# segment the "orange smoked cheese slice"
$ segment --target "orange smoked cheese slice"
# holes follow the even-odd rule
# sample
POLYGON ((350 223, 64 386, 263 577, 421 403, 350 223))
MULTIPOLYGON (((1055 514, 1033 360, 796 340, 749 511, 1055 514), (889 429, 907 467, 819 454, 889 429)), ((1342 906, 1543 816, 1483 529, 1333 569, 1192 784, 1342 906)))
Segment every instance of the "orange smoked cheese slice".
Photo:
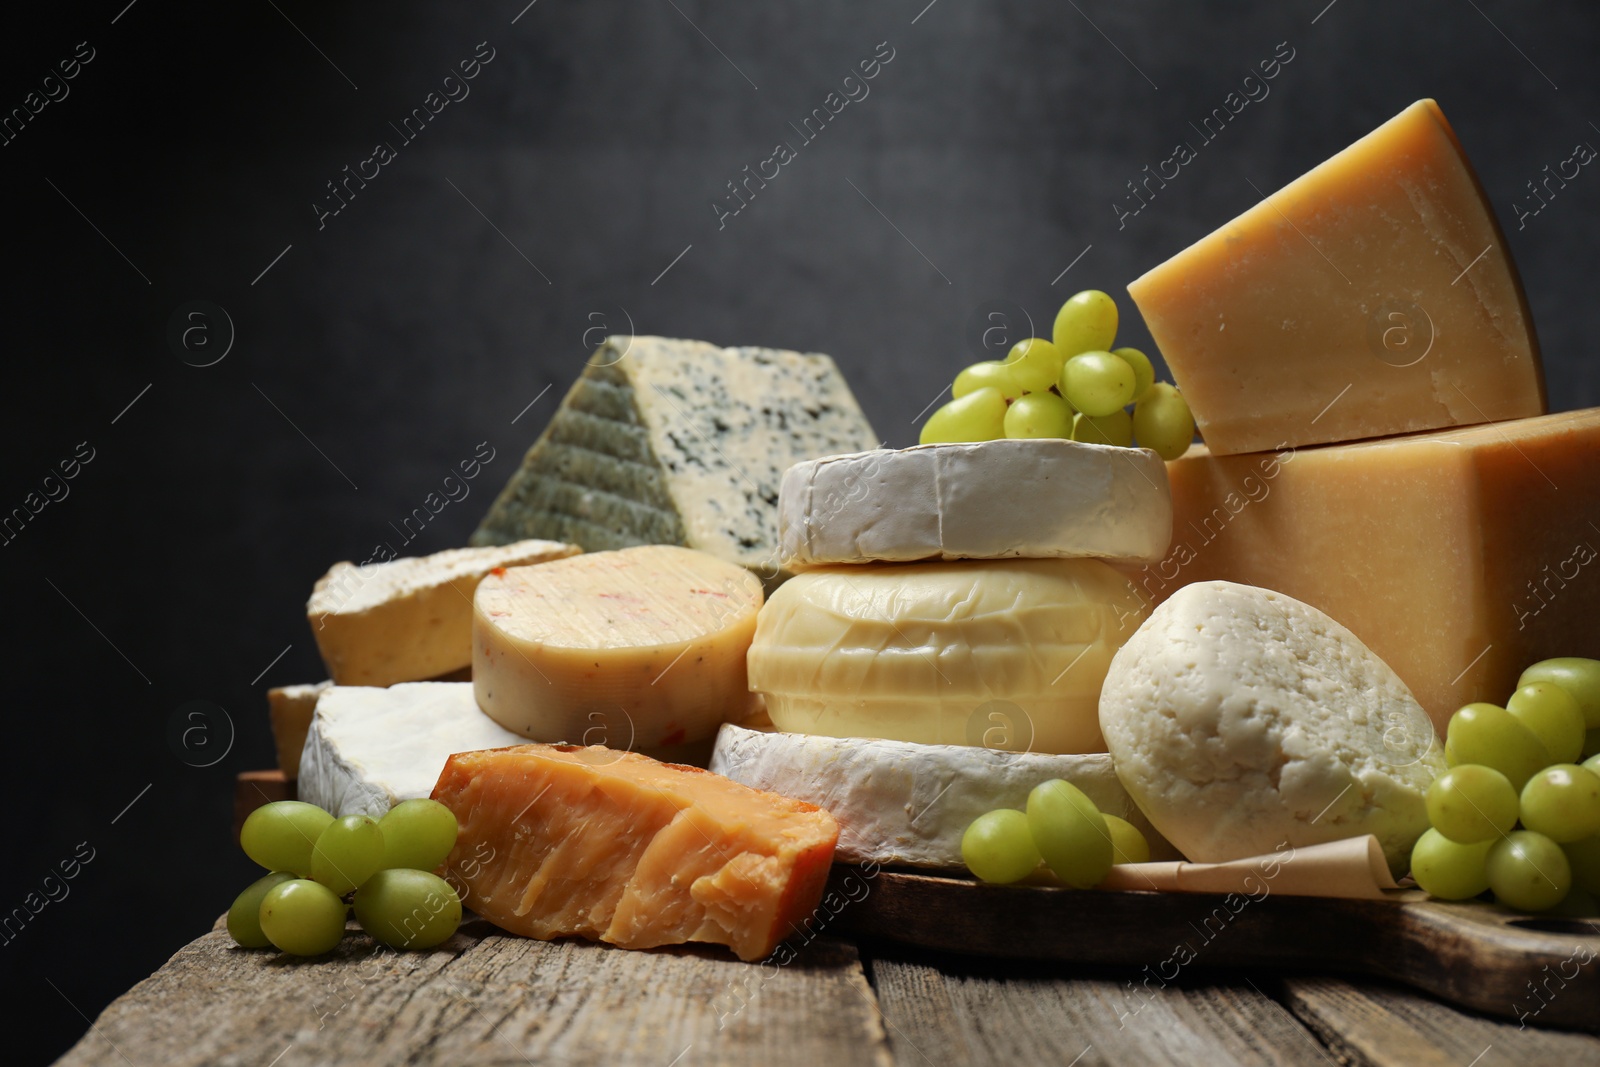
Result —
POLYGON ((764 958, 794 929, 802 929, 821 900, 839 831, 832 816, 813 805, 744 786, 708 772, 599 746, 531 745, 451 755, 431 795, 455 812, 461 832, 446 866, 466 906, 507 931, 542 939, 574 935, 634 949, 696 941, 726 945, 745 961, 764 958))

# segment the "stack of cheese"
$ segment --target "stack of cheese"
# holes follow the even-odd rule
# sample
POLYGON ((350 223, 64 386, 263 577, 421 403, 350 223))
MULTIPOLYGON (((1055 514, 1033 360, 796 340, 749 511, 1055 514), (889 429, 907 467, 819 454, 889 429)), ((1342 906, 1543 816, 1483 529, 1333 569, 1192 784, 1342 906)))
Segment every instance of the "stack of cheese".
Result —
POLYGON ((1600 655, 1600 566, 1593 566, 1600 544, 1600 409, 1548 415, 1537 342, 1510 252, 1458 141, 1435 102, 1426 99, 1128 286, 1195 416, 1206 445, 1169 464, 1177 535, 1166 558, 1135 573, 1134 582, 1155 603, 1193 582, 1221 579, 1267 587, 1313 605, 1345 625, 1399 674, 1441 732, 1451 712, 1468 702, 1505 699, 1524 665, 1552 655, 1600 655))
POLYGON ((959 836, 977 813, 1024 799, 1029 787, 1053 777, 1074 780, 1107 811, 1147 826, 1113 775, 1096 715, 1100 688, 1112 656, 1144 619, 1148 605, 1112 563, 1154 561, 1165 553, 1171 534, 1171 505, 1163 463, 1153 452, 1050 439, 930 445, 836 456, 795 465, 785 475, 779 501, 782 563, 798 573, 774 593, 761 611, 749 657, 749 685, 764 694, 775 733, 724 727, 712 768, 741 782, 823 805, 841 822, 841 859, 959 868, 959 836))

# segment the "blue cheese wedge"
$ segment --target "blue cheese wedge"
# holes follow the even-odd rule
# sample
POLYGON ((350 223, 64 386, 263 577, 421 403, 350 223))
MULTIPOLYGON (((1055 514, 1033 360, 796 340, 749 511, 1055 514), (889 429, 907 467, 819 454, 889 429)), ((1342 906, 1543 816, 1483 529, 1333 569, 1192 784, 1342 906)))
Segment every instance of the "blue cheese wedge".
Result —
POLYGON ((320 694, 299 764, 298 798, 340 816, 357 813, 379 818, 399 801, 429 796, 448 757, 454 753, 523 744, 527 739, 500 726, 478 709, 471 682, 444 683, 420 682, 387 687, 333 686, 320 694))
POLYGON ((575 543, 592 552, 649 544, 672 544, 698 549, 749 568, 770 584, 779 578, 777 502, 784 471, 796 462, 873 448, 879 441, 833 361, 828 356, 752 347, 723 348, 697 341, 617 336, 605 340, 472 537, 473 545, 496 545, 526 538, 546 538, 575 543))
POLYGON ((840 862, 964 870, 959 844, 964 831, 981 814, 1000 807, 1024 808, 1028 792, 1041 782, 1058 778, 1071 782, 1086 793, 1103 812, 1123 817, 1142 831, 1151 847, 1152 860, 1175 859, 1180 856, 1151 826, 1118 780, 1109 754, 1065 755, 1001 751, 975 746, 926 744, 858 738, 838 738, 752 729, 726 723, 719 734, 709 769, 740 783, 821 806, 836 818, 840 833, 835 855, 840 862))

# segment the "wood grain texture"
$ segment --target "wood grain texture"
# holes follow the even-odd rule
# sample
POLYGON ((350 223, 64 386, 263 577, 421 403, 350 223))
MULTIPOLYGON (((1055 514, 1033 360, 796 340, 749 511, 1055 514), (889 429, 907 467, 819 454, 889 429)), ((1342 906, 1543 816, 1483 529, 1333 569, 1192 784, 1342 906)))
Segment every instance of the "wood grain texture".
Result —
POLYGON ((403 1065, 639 1064, 648 1067, 726 1063, 842 1067, 886 1067, 891 1061, 876 1005, 853 945, 818 937, 785 968, 742 963, 715 949, 688 948, 640 952, 580 941, 545 942, 501 935, 477 920, 434 952, 394 953, 356 933, 331 956, 311 961, 293 961, 270 951, 238 949, 217 929, 180 950, 161 970, 112 1004, 60 1063, 71 1067, 144 1065, 240 1064, 300 1067, 310 1064, 403 1065))
POLYGON ((1334 1063, 1320 1042, 1280 1005, 1244 981, 1198 986, 1191 983, 1142 986, 1137 978, 1084 974, 1085 969, 1007 963, 991 968, 969 968, 946 957, 873 955, 870 966, 897 1064, 906 1065, 958 1063, 1005 1065, 1041 1063, 1091 1065, 1289 1065, 1334 1063))
POLYGON ((1549 999, 1529 1023, 1535 1026, 1600 1028, 1600 925, 1585 921, 1521 916, 1479 903, 1365 901, 1324 898, 1132 892, 1084 892, 1045 886, 992 886, 964 879, 882 871, 874 876, 870 893, 842 913, 834 932, 847 936, 883 938, 927 948, 974 955, 1132 966, 1167 981, 1194 966, 1248 968, 1257 973, 1291 970, 1370 975, 1404 982, 1469 1009, 1515 1019, 1529 979, 1542 980, 1541 967, 1563 965, 1563 995, 1549 999))
MULTIPOLYGON (((1496 1067, 1531 1064, 1600 1065, 1600 1038, 1580 1033, 1522 1028, 1519 1024, 1458 1013, 1435 999, 1400 988, 1374 983, 1353 984, 1336 978, 1291 978, 1283 982, 1288 1006, 1303 1022, 1317 1032, 1341 1059, 1358 1067, 1388 1067, 1391 1063, 1418 1067, 1496 1067)), ((1587 1010, 1600 1016, 1600 1004, 1590 999, 1587 1010)), ((1558 998, 1571 991, 1552 988, 1547 997, 1558 998)), ((1523 1010, 1538 1003, 1530 997, 1523 1010)))

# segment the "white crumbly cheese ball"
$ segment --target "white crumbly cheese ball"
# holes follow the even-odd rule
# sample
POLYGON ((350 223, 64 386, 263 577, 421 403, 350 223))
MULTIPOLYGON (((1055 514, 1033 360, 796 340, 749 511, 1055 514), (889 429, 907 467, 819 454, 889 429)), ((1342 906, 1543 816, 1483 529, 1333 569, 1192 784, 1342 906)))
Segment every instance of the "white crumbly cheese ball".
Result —
POLYGON ((1446 769, 1442 748, 1426 714, 1397 675, 1350 631, 1314 607, 1265 589, 1215 580, 1184 587, 1159 607, 1114 656, 1098 705, 1101 727, 1122 783, 1156 828, 1193 862, 1219 862, 1339 839, 1373 833, 1396 873, 1406 870, 1411 847, 1428 826, 1423 794, 1434 777, 1446 769))

